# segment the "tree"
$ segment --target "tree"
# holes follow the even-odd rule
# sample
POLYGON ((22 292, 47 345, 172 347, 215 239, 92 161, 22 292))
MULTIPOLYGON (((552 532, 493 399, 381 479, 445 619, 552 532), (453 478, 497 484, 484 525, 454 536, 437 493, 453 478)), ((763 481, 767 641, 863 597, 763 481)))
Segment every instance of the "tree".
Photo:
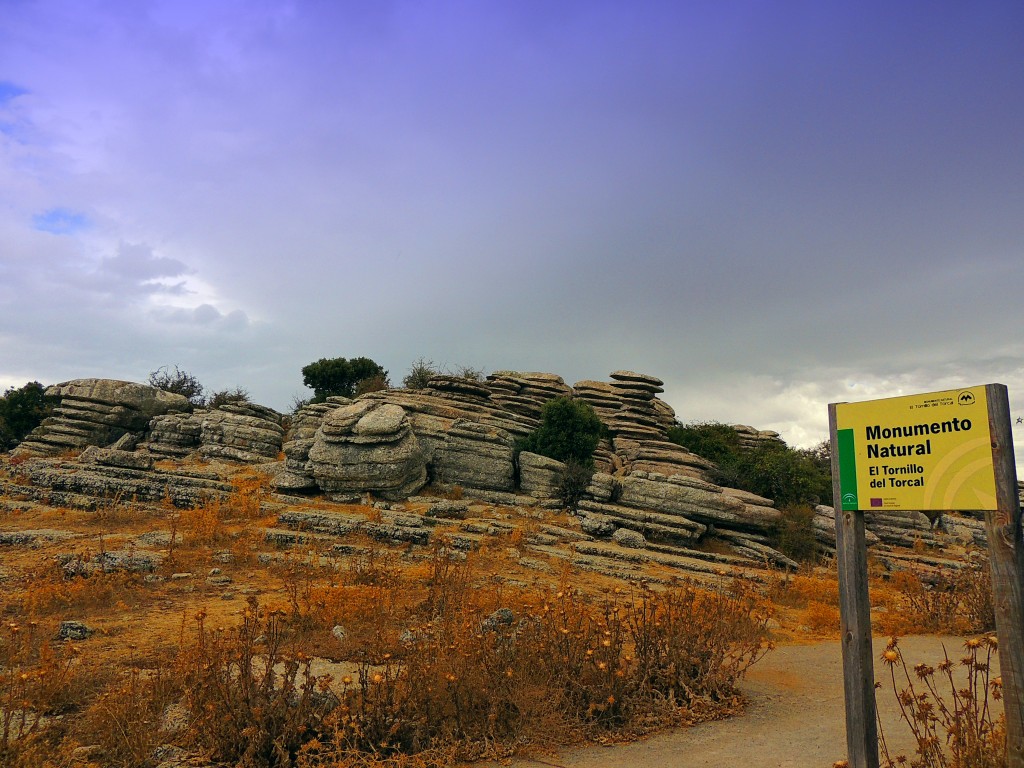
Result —
POLYGON ((202 406, 204 402, 204 387, 194 375, 180 369, 176 364, 172 370, 167 366, 163 366, 150 373, 148 381, 150 385, 159 389, 186 397, 193 406, 202 406))
MULTIPOLYGON (((367 386, 375 386, 380 389, 389 387, 388 372, 370 358, 360 357, 349 360, 342 357, 337 358, 323 358, 302 368, 303 384, 314 391, 313 402, 322 402, 332 396, 353 397, 358 391, 361 382, 376 379, 371 385, 368 381, 367 386)), ((371 388, 363 391, 373 391, 371 388)))
POLYGON ((27 383, 20 388, 9 387, 0 400, 0 450, 10 450, 22 440, 50 414, 55 406, 57 400, 45 396, 45 388, 37 381, 27 383))

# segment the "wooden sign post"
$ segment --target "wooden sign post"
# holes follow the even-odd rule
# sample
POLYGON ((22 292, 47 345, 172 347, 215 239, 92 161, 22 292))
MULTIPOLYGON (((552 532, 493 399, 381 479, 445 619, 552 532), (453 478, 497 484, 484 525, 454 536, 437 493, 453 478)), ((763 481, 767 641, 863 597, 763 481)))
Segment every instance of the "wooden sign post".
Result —
POLYGON ((1007 728, 1007 765, 1011 768, 1024 768, 1024 545, 1006 386, 991 385, 858 403, 829 404, 829 412, 839 583, 848 758, 851 768, 879 768, 864 510, 985 510, 1007 728))

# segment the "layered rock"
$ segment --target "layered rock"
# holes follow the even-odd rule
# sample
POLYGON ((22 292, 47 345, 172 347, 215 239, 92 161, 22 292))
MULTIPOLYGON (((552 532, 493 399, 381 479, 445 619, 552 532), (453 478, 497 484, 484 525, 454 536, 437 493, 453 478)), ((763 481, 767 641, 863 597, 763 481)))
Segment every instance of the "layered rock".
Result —
POLYGON ((281 451, 284 435, 281 414, 269 408, 251 403, 240 402, 222 405, 215 409, 197 409, 191 413, 179 413, 156 417, 150 423, 145 446, 151 452, 167 456, 182 457, 197 451, 204 459, 219 458, 245 463, 257 463, 275 459, 281 451))
POLYGON ((285 455, 285 468, 276 474, 272 480, 272 485, 279 490, 285 492, 304 492, 315 491, 319 488, 308 467, 308 454, 315 441, 315 435, 327 414, 339 407, 353 403, 351 399, 334 395, 321 403, 310 403, 302 407, 292 418, 290 430, 287 434, 287 439, 282 446, 282 450, 285 455))
POLYGON ((514 489, 513 438, 506 430, 467 420, 457 420, 449 430, 443 442, 436 446, 433 453, 432 472, 435 482, 448 486, 459 486, 463 488, 510 492, 514 489))
POLYGON ((744 492, 721 488, 712 484, 680 475, 666 476, 643 472, 637 472, 619 479, 621 489, 618 501, 621 505, 673 515, 680 515, 694 521, 718 527, 765 532, 769 532, 781 517, 781 513, 771 505, 770 501, 744 492))
POLYGON ((751 449, 759 447, 766 444, 778 444, 782 442, 779 433, 769 430, 759 430, 750 426, 737 424, 732 426, 739 438, 740 447, 751 449))
POLYGON ((320 488, 330 494, 358 492, 370 492, 387 499, 402 499, 418 491, 427 483, 426 457, 412 429, 405 410, 397 405, 365 399, 332 410, 324 419, 308 452, 308 467, 320 488))
POLYGON ((524 416, 535 421, 539 421, 543 406, 547 401, 559 397, 571 396, 572 392, 561 377, 553 374, 543 373, 496 372, 487 377, 487 386, 490 392, 490 400, 505 410, 524 416))
POLYGON ((124 381, 105 379, 78 379, 51 386, 46 391, 46 395, 61 399, 51 416, 45 419, 15 450, 16 455, 54 455, 69 450, 80 450, 91 445, 105 447, 130 434, 141 434, 153 418, 167 413, 187 411, 192 407, 185 397, 145 385, 124 381))

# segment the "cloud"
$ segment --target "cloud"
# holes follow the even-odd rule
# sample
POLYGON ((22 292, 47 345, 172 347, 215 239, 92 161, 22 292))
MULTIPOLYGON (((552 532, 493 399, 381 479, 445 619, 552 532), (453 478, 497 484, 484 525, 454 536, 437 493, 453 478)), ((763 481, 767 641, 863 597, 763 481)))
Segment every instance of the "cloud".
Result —
POLYGON ((244 329, 249 325, 250 321, 246 313, 240 310, 223 313, 212 305, 205 303, 192 308, 174 307, 158 307, 150 310, 150 315, 161 322, 166 323, 225 332, 236 332, 244 329))

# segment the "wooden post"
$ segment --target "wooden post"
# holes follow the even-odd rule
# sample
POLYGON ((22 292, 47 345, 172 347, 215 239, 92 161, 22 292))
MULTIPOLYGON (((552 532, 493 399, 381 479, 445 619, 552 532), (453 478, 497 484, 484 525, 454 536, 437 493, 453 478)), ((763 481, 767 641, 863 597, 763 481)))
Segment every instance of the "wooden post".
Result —
POLYGON ((864 515, 862 511, 842 511, 835 404, 829 404, 830 436, 840 601, 841 631, 848 762, 851 768, 878 768, 879 764, 869 595, 864 515))
POLYGON ((986 385, 998 510, 986 512, 985 519, 999 649, 998 655, 1003 685, 1003 700, 1006 717, 1007 768, 1024 768, 1024 546, 1007 388, 1002 384, 986 385))

